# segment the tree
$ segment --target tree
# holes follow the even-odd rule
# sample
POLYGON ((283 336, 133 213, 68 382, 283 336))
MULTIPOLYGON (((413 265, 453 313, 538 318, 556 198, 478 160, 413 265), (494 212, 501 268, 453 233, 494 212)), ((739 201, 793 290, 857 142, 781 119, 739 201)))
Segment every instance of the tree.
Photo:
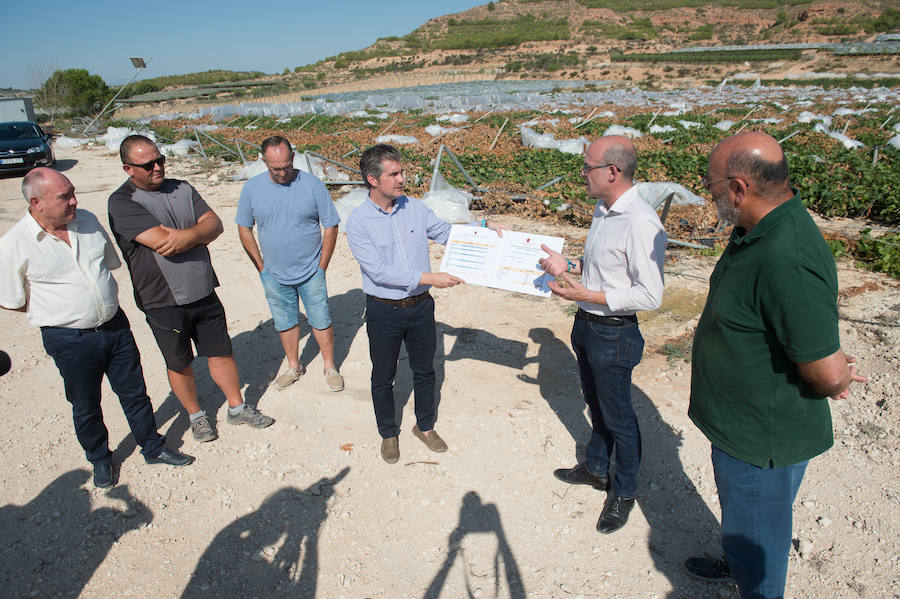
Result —
POLYGON ((109 88, 99 75, 91 75, 86 69, 57 70, 45 81, 36 95, 37 102, 52 114, 66 110, 71 116, 85 115, 90 114, 100 109, 109 96, 109 88))

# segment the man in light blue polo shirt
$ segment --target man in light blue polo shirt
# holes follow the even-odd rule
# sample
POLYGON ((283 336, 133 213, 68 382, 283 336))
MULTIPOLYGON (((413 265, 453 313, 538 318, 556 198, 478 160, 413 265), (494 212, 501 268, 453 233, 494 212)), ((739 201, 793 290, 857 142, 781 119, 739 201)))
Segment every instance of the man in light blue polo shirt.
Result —
POLYGON ((272 136, 262 142, 262 158, 269 170, 250 179, 242 189, 235 220, 242 245, 259 273, 272 316, 288 361, 288 370, 277 377, 274 383, 277 389, 284 389, 298 380, 306 370, 299 360, 299 300, 303 303, 312 332, 322 354, 326 383, 331 391, 343 391, 344 382, 334 363, 334 333, 328 305, 325 273, 335 248, 339 219, 335 206, 323 183, 315 176, 293 168, 293 152, 289 142, 282 136, 272 136), (258 225, 259 241, 258 246, 253 231, 254 225, 258 225))

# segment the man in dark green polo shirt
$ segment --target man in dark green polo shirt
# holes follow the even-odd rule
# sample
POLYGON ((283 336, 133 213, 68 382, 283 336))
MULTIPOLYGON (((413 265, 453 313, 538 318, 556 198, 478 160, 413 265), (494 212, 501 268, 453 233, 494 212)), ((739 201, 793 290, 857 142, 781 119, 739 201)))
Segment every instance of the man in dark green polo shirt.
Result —
POLYGON ((772 136, 750 131, 724 139, 712 152, 704 185, 715 200, 721 218, 735 226, 730 240, 710 279, 709 296, 695 333, 689 416, 712 443, 712 457, 722 514, 722 545, 726 559, 691 558, 684 563, 689 573, 703 580, 736 582, 743 598, 765 599, 783 597, 792 532, 792 505, 809 459, 827 450, 833 443, 831 419, 827 398, 847 398, 850 382, 867 380, 855 373, 853 362, 840 348, 837 303, 838 282, 833 258, 819 230, 791 188, 784 153, 772 136))

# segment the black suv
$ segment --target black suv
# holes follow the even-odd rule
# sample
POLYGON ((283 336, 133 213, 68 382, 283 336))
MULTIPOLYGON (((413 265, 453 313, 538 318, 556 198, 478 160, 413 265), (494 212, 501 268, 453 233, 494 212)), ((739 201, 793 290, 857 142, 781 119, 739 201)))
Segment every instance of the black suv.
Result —
POLYGON ((0 172, 15 171, 26 171, 38 166, 52 166, 55 161, 50 144, 50 136, 43 131, 36 123, 28 121, 20 121, 18 122, 0 122, 0 172))

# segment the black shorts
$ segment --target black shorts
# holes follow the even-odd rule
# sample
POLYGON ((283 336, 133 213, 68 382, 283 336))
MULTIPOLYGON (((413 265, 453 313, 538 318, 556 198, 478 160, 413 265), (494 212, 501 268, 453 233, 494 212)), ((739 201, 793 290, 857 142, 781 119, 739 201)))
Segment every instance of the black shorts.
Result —
POLYGON ((147 309, 145 315, 169 370, 179 372, 190 366, 194 358, 191 341, 196 345, 198 355, 209 357, 229 356, 233 353, 231 342, 228 333, 224 308, 215 293, 195 302, 181 306, 147 309))

